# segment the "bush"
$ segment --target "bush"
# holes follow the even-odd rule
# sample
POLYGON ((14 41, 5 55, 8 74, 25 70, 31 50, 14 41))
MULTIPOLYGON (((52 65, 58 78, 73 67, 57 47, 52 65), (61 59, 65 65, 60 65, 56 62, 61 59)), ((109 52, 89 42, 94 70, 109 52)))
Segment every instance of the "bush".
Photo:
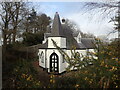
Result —
POLYGON ((64 59, 69 63, 69 72, 71 67, 76 67, 77 69, 77 73, 73 74, 72 78, 69 78, 69 80, 67 79, 69 77, 67 77, 65 78, 65 82, 62 82, 61 85, 58 81, 58 85, 59 83, 61 87, 64 87, 65 83, 68 86, 73 87, 76 83, 76 88, 109 88, 120 88, 120 60, 116 46, 120 44, 117 43, 105 44, 98 39, 98 41, 96 38, 96 47, 94 51, 95 52, 88 52, 86 56, 81 55, 77 54, 76 50, 75 49, 71 50, 72 56, 73 57, 69 57, 69 55, 68 55, 53 42, 58 49, 60 53, 64 54, 67 58, 64 59), (88 65, 91 63, 92 63, 92 65, 88 65), (67 80, 67 82, 66 83, 66 78, 67 80), (83 58, 82 60, 80 59, 83 58), (71 82, 72 81, 74 82, 71 82))
POLYGON ((19 60, 16 64, 14 68, 11 73, 11 75, 8 80, 2 82, 4 82, 3 85, 4 83, 3 87, 4 86, 3 88, 18 88, 16 89, 23 88, 40 88, 42 85, 40 81, 36 79, 37 72, 34 68, 33 66, 32 68, 31 61, 29 60, 21 59, 23 60, 19 60))
POLYGON ((68 77, 64 76, 64 77, 57 78, 55 82, 56 82, 55 85, 57 88, 75 88, 76 82, 77 82, 77 78, 75 77, 70 76, 68 77))
POLYGON ((34 45, 42 43, 42 42, 44 38, 44 32, 40 32, 38 33, 24 33, 23 36, 23 44, 27 45, 28 46, 34 45))

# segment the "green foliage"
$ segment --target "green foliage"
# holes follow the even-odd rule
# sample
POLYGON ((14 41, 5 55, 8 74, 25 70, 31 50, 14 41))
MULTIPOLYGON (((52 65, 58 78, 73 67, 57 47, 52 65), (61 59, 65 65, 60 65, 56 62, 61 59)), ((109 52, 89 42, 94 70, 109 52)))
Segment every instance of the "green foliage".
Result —
POLYGON ((36 11, 35 11, 33 7, 32 12, 29 13, 29 17, 25 18, 27 19, 23 21, 24 25, 23 25, 26 31, 26 32, 37 33, 41 31, 46 31, 47 27, 51 22, 51 18, 45 14, 40 14, 38 15, 36 11))
POLYGON ((44 38, 44 32, 40 32, 38 33, 24 33, 23 36, 23 44, 28 45, 29 46, 38 44, 42 43, 42 42, 44 38))
POLYGON ((28 59, 26 59, 27 55, 31 57, 32 57, 32 54, 28 53, 26 53, 26 50, 21 49, 24 48, 24 45, 18 42, 17 42, 13 44, 9 44, 7 45, 7 49, 6 56, 7 56, 6 60, 3 60, 2 63, 2 75, 3 73, 2 80, 2 87, 5 88, 28 88, 32 87, 36 88, 41 86, 41 82, 40 82, 36 79, 37 75, 36 77, 37 73, 36 70, 33 68, 32 63, 34 60, 34 58, 30 59, 26 60, 28 59))
POLYGON ((77 79, 76 77, 68 76, 64 76, 66 77, 61 77, 56 79, 55 87, 56 86, 58 88, 75 88, 76 83, 77 79))
MULTIPOLYGON (((18 89, 25 88, 38 88, 42 87, 42 85, 40 81, 36 78, 37 76, 37 72, 32 65, 32 60, 30 60, 22 59, 18 61, 13 64, 8 63, 10 64, 8 64, 9 68, 11 68, 9 72, 10 73, 7 73, 8 74, 3 76, 3 80, 6 80, 4 81, 3 82, 3 88, 14 88, 18 89)), ((5 74, 6 74, 6 73, 2 73, 5 74)))
POLYGON ((13 77, 13 81, 14 79, 13 85, 14 87, 19 88, 40 88, 41 86, 41 82, 37 80, 36 76, 37 72, 35 71, 34 66, 33 68, 29 60, 24 60, 24 59, 20 61, 19 61, 13 71, 13 75, 12 73, 13 77))
MULTIPOLYGON (((57 47, 60 53, 65 55, 66 57, 65 59, 68 64, 71 64, 68 66, 69 72, 72 67, 76 67, 77 68, 77 72, 73 74, 74 75, 70 78, 74 77, 76 81, 75 80, 76 86, 78 86, 80 88, 120 88, 120 61, 116 53, 119 53, 116 50, 116 45, 118 45, 118 43, 113 43, 106 45, 98 39, 96 39, 96 47, 94 51, 95 52, 89 52, 86 54, 90 56, 84 56, 77 53, 75 48, 74 47, 71 51, 71 57, 67 55, 67 53, 65 52, 57 46, 56 41, 55 43, 52 39, 54 45, 57 47)), ((73 84, 72 84, 71 87, 75 85, 73 84)))
MULTIPOLYGON (((120 87, 120 83, 119 80, 120 80, 119 76, 120 68, 119 70, 120 64, 117 56, 116 58, 113 54, 117 52, 113 52, 114 48, 111 47, 111 45, 102 45, 102 42, 98 40, 98 46, 96 50, 96 52, 92 53, 90 51, 91 55, 91 59, 94 61, 92 62, 93 64, 94 65, 89 68, 87 68, 84 70, 83 71, 87 71, 87 73, 83 76, 85 76, 89 79, 88 81, 92 80, 90 81, 92 82, 93 80, 93 85, 97 85, 92 87, 103 88, 116 88, 120 87), (95 58, 96 55, 99 58, 95 58), (90 76, 91 77, 86 76, 86 74, 90 76)), ((83 72, 81 72, 79 73, 82 74, 86 72, 81 73, 83 72)), ((83 70, 79 70, 81 71, 83 70)))

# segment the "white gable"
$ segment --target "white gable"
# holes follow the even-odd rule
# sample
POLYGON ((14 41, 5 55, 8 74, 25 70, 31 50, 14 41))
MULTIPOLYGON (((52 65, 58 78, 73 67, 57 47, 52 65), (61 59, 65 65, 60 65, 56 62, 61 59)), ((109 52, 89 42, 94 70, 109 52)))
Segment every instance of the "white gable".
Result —
POLYGON ((77 43, 81 43, 81 36, 80 31, 78 35, 74 37, 77 42, 77 43))

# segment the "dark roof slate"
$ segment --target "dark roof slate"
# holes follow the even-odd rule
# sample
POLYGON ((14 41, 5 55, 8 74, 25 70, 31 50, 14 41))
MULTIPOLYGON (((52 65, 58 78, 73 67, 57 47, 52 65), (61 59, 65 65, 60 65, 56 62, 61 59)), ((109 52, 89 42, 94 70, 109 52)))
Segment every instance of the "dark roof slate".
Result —
POLYGON ((83 43, 79 43, 78 42, 79 48, 86 48, 84 44, 83 43))
POLYGON ((93 38, 81 38, 81 41, 86 48, 95 48, 94 42, 95 42, 93 38))
POLYGON ((73 37, 77 37, 79 33, 73 33, 73 37))
POLYGON ((52 36, 64 36, 64 35, 61 24, 59 14, 56 12, 53 22, 53 24, 51 32, 52 36))
MULTIPOLYGON (((65 25, 61 25, 60 18, 59 19, 59 14, 56 12, 53 23, 53 27, 52 28, 51 33, 46 33, 44 34, 46 38, 50 37, 50 36, 54 37, 55 36, 64 36, 66 39, 66 45, 67 43, 66 49, 70 49, 74 46, 78 49, 88 49, 92 48, 90 49, 94 48, 94 42, 93 44, 94 40, 93 38, 81 38, 81 43, 77 43, 77 42, 74 37, 75 36, 79 35, 78 34, 77 32, 74 36, 73 33, 73 32, 67 29, 66 29, 65 25)), ((47 43, 41 44, 40 48, 48 48, 48 41, 45 42, 47 43)))
POLYGON ((48 48, 48 39, 44 44, 40 44, 39 47, 40 48, 48 48))

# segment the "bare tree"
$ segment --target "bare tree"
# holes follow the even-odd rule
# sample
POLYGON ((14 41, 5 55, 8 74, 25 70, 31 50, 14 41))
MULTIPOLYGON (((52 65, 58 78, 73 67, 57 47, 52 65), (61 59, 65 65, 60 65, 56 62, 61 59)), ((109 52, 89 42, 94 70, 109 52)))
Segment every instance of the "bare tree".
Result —
MULTIPOLYGON (((101 13, 101 14, 103 17, 104 18, 112 16, 110 21, 114 22, 116 20, 114 20, 116 16, 120 18, 120 2, 116 0, 102 0, 101 2, 97 1, 99 2, 89 2, 85 4, 85 8, 87 8, 87 11, 92 11, 96 10, 101 13), (113 13, 117 13, 115 14, 113 16, 113 13)), ((120 37, 120 28, 117 29, 118 33, 118 37, 120 37)), ((119 27, 120 23, 118 20, 118 23, 117 21, 119 27)), ((117 31, 112 31, 115 32, 117 31)))
POLYGON ((76 33, 81 32, 80 29, 76 23, 68 19, 65 20, 64 18, 62 21, 64 24, 63 25, 63 29, 68 30, 68 32, 72 33, 72 34, 76 33))
POLYGON ((2 31, 3 45, 3 50, 4 60, 6 55, 6 47, 8 43, 13 43, 15 42, 17 33, 19 26, 20 23, 23 18, 23 9, 25 9, 25 3, 21 2, 2 2, 1 4, 0 2, 1 8, 0 16, 1 18, 1 22, 0 20, 1 25, 0 27, 2 31))
POLYGON ((119 5, 118 7, 119 4, 120 3, 115 0, 101 0, 101 2, 97 1, 99 2, 87 2, 84 7, 87 8, 87 11, 92 11, 97 9, 98 12, 102 12, 100 13, 106 16, 105 17, 108 15, 110 15, 114 13, 112 12, 118 10, 119 5))
POLYGON ((15 41, 17 32, 18 26, 21 20, 19 17, 20 14, 21 16, 20 12, 21 13, 20 9, 21 11, 21 7, 23 3, 17 2, 15 2, 13 6, 15 7, 15 10, 11 11, 15 13, 12 14, 12 19, 13 33, 13 44, 15 41))
POLYGON ((3 38, 3 46, 2 50, 3 48, 3 53, 2 54, 4 55, 3 60, 5 59, 6 54, 6 50, 7 40, 11 34, 11 30, 9 28, 9 24, 11 20, 11 17, 10 10, 9 10, 12 6, 12 4, 7 2, 3 3, 1 3, 2 11, 2 13, 0 15, 2 20, 1 27, 3 38))
POLYGON ((103 13, 101 14, 105 16, 105 17, 110 15, 114 13, 112 12, 115 12, 115 15, 114 16, 112 15, 110 22, 114 22, 115 28, 114 26, 114 31, 112 33, 118 32, 117 47, 116 53, 118 54, 117 58, 120 59, 120 55, 119 57, 120 53, 119 49, 120 47, 119 45, 120 41, 120 1, 114 0, 107 0, 106 2, 106 0, 102 2, 96 2, 92 3, 94 2, 90 3, 92 2, 86 4, 85 6, 90 10, 100 9, 98 10, 101 10, 99 11, 103 13), (105 13, 107 14, 104 14, 105 13))

